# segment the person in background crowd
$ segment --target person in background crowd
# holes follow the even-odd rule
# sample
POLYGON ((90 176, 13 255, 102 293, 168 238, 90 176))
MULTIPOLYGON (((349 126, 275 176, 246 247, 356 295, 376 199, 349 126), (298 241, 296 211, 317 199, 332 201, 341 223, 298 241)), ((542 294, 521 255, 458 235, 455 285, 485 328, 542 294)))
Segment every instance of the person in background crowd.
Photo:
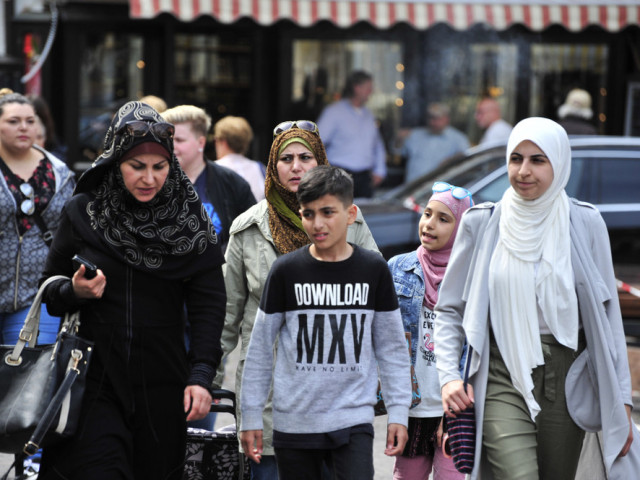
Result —
POLYGON ((386 153, 383 141, 373 115, 365 106, 373 90, 373 78, 369 73, 362 71, 354 71, 348 78, 342 95, 342 99, 324 109, 317 122, 323 142, 326 146, 327 153, 332 165, 340 167, 352 175, 354 182, 354 194, 356 198, 363 197, 372 197, 374 188, 380 184, 386 176, 386 153))
POLYGON ((157 112, 161 114, 167 110, 167 105, 164 99, 160 97, 153 95, 147 95, 142 97, 139 101, 147 104, 154 108, 157 112))
POLYGON ((43 122, 40 117, 36 116, 36 135, 34 143, 37 146, 43 149, 45 148, 46 136, 46 128, 43 122))
POLYGON ((32 102, 37 116, 43 124, 45 137, 43 148, 51 153, 59 159, 66 162, 67 158, 67 148, 58 137, 56 130, 55 123, 48 104, 43 97, 36 95, 28 95, 27 97, 32 102))
POLYGON ((320 165, 303 174, 297 193, 302 224, 312 244, 277 258, 270 270, 257 314, 248 350, 241 389, 242 418, 240 436, 244 452, 254 463, 261 463, 263 444, 263 411, 273 384, 273 442, 280 480, 322 480, 325 465, 334 479, 373 480, 373 426, 378 374, 385 393, 385 404, 388 414, 385 455, 394 456, 401 454, 407 440, 407 415, 412 396, 409 365, 401 318, 390 272, 384 260, 377 254, 347 242, 348 228, 357 218, 357 208, 353 203, 353 183, 351 177, 339 167, 320 165))
MULTIPOLYGON (((62 161, 44 149, 45 139, 37 144, 37 137, 43 127, 29 98, 5 88, 0 91, 0 169, 2 173, 0 184, 0 338, 3 345, 12 345, 16 343, 28 311, 38 289, 38 281, 44 267, 52 236, 58 227, 63 207, 71 196, 75 185, 74 175, 62 161)), ((59 317, 51 316, 44 305, 42 309, 37 344, 55 343, 60 321, 59 317)), ((36 473, 39 468, 40 456, 39 452, 23 462, 25 473, 36 473)))
POLYGON ((444 160, 457 153, 462 152, 469 147, 469 141, 463 133, 450 126, 450 109, 446 104, 438 103, 431 103, 427 108, 427 128, 416 128, 410 131, 404 141, 400 151, 401 156, 406 158, 405 182, 411 181, 432 171, 444 160))
POLYGON ((471 208, 463 217, 436 305, 435 350, 445 413, 452 417, 473 404, 476 420, 475 464, 469 479, 529 479, 562 480, 575 478, 586 431, 602 433, 596 451, 585 451, 582 458, 604 463, 606 478, 624 480, 637 477, 640 466, 640 438, 631 418, 632 398, 628 359, 607 228, 595 206, 569 198, 564 190, 571 173, 571 149, 566 131, 551 119, 532 117, 518 122, 508 139, 506 161, 510 186, 497 204, 487 202, 471 208), (459 364, 465 338, 472 350, 468 390, 464 390, 459 364))
POLYGON ((189 179, 195 185, 196 190, 207 210, 218 235, 224 252, 229 238, 229 230, 234 219, 256 203, 249 184, 238 174, 205 158, 204 151, 208 133, 211 127, 211 117, 202 109, 192 105, 180 105, 167 110, 161 114, 164 119, 175 125, 175 135, 174 139, 175 153, 182 168, 189 179))
POLYGON ((480 140, 479 144, 506 142, 512 130, 512 126, 501 118, 502 114, 500 105, 496 99, 490 97, 486 97, 480 100, 476 108, 475 117, 476 123, 484 132, 480 140))
POLYGON ((396 458, 394 470, 394 480, 424 480, 433 472, 433 480, 463 480, 465 475, 457 472, 451 458, 445 457, 442 450, 442 422, 443 414, 438 375, 436 367, 438 359, 434 354, 434 345, 438 340, 434 335, 434 308, 438 298, 438 291, 447 266, 462 215, 473 203, 470 192, 463 188, 450 185, 444 182, 435 182, 433 192, 419 222, 418 229, 420 244, 417 250, 393 257, 389 263, 402 316, 405 334, 410 334, 411 359, 421 393, 421 402, 409 411, 409 439, 402 455, 396 458))
POLYGON ((590 122, 593 116, 593 112, 591 108, 592 100, 590 94, 586 91, 582 89, 573 89, 568 94, 564 104, 559 107, 558 112, 559 124, 566 130, 568 134, 587 135, 595 135, 597 132, 595 126, 590 122))
POLYGON ((244 178, 249 184, 252 192, 257 201, 264 199, 265 168, 263 164, 245 157, 253 137, 253 132, 248 122, 243 117, 226 116, 214 124, 214 139, 217 159, 216 163, 234 171, 244 178))
POLYGON ((209 390, 221 356, 219 341, 226 299, 222 271, 223 258, 220 244, 206 212, 191 182, 179 167, 173 152, 173 127, 146 103, 128 102, 117 112, 105 136, 105 151, 82 176, 66 208, 48 258, 43 279, 60 274, 71 278, 52 282, 44 291, 44 301, 57 314, 79 310, 82 318, 79 335, 95 343, 95 353, 89 366, 78 431, 73 437, 44 449, 41 479, 150 479, 181 480, 186 446, 186 421, 200 419, 209 413, 212 399, 209 390), (75 271, 71 258, 77 253, 99 267, 95 278, 86 279, 84 265, 75 271), (190 349, 187 355, 183 340, 185 304, 191 327, 190 349))
MULTIPOLYGON (((228 292, 225 323, 221 341, 225 357, 235 349, 240 339, 240 358, 236 374, 236 392, 238 401, 241 397, 240 387, 242 380, 244 363, 259 304, 270 268, 278 257, 309 244, 310 240, 302 226, 296 194, 301 179, 304 173, 315 166, 328 164, 326 153, 315 122, 306 121, 284 122, 276 126, 269 156, 265 186, 266 198, 237 218, 231 228, 229 243, 226 255, 225 284, 228 292)), ((277 480, 277 470, 272 443, 272 433, 271 406, 269 401, 263 415, 264 423, 263 450, 260 464, 251 463, 252 480, 277 480)), ((377 251, 377 247, 359 209, 355 221, 348 229, 348 241, 364 248, 377 251)), ((220 386, 223 380, 224 370, 220 367, 213 386, 220 386)), ((236 411, 240 412, 241 401, 236 411)))
MULTIPOLYGON (((38 282, 45 264, 52 236, 58 228, 63 207, 71 197, 75 184, 74 175, 64 163, 50 153, 35 145, 38 123, 34 107, 28 98, 9 89, 1 89, 0 94, 0 166, 2 173, 0 188, 0 321, 2 343, 6 345, 15 344, 32 301, 38 289, 38 282)), ((38 343, 54 343, 58 331, 60 318, 50 316, 43 307, 38 343)))

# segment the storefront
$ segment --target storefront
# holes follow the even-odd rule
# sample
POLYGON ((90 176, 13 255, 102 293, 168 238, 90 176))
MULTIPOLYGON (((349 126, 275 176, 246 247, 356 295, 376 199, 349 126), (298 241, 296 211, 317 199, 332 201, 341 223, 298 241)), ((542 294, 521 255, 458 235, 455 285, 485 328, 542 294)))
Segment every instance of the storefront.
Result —
MULTIPOLYGON (((611 2, 587 0, 507 0, 498 2, 466 0, 382 0, 97 0, 80 2, 67 1, 58 5, 59 19, 55 41, 41 74, 41 94, 50 102, 73 163, 92 159, 111 114, 123 101, 147 94, 161 95, 170 105, 190 103, 204 107, 216 119, 229 114, 246 116, 258 134, 251 153, 255 159, 266 159, 273 125, 290 117, 315 119, 324 106, 339 97, 345 76, 353 69, 369 70, 375 78, 375 93, 368 104, 380 121, 381 130, 389 146, 399 128, 424 124, 424 109, 429 102, 442 101, 452 106, 452 122, 475 142, 480 136, 473 118, 476 101, 485 94, 499 99, 506 119, 511 122, 530 115, 554 117, 568 90, 580 86, 592 94, 599 133, 640 135, 640 8, 637 1, 617 0, 611 2)), ((42 42, 49 32, 49 8, 38 15, 16 14, 11 23, 13 44, 8 46, 15 56, 26 55, 25 38, 42 42)))

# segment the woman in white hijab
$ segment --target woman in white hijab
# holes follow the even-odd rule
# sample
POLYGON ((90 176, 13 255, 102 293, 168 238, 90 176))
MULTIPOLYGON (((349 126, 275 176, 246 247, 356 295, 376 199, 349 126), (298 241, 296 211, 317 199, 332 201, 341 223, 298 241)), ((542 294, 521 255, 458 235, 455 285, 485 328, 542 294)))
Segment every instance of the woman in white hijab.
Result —
POLYGON ((528 118, 515 125, 507 145, 508 176, 511 186, 497 204, 485 203, 469 210, 463 218, 437 304, 435 334, 439 341, 435 345, 444 409, 450 417, 474 404, 477 424, 475 463, 470 479, 573 479, 578 467, 585 431, 603 431, 604 467, 611 478, 626 478, 616 463, 629 452, 635 429, 630 419, 632 401, 626 347, 606 227, 595 207, 569 198, 564 190, 571 172, 571 150, 566 131, 558 124, 545 118, 528 118), (473 348, 469 389, 465 393, 458 368, 461 348, 465 338, 473 348))

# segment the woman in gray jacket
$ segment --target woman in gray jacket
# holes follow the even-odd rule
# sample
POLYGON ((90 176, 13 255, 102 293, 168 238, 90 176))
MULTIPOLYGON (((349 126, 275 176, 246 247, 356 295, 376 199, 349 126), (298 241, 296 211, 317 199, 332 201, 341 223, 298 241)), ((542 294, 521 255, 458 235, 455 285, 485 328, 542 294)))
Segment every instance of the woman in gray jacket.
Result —
POLYGON ((436 351, 444 409, 449 417, 474 404, 477 425, 475 463, 470 479, 574 479, 578 466, 585 432, 602 432, 604 466, 609 478, 626 479, 637 475, 639 441, 632 442, 637 433, 629 415, 632 405, 629 367, 606 226, 594 206, 569 199, 564 190, 570 175, 571 152, 567 134, 558 123, 542 118, 527 118, 514 127, 507 146, 507 167, 511 186, 498 204, 483 204, 469 210, 463 218, 436 307, 436 351), (470 372, 470 387, 465 394, 458 368, 461 348, 466 337, 473 350, 470 372))
MULTIPOLYGON (((75 185, 74 176, 65 163, 46 151, 34 145, 37 132, 37 117, 31 101, 22 95, 3 88, 0 93, 0 214, 0 339, 3 344, 15 344, 32 301, 38 289, 38 281, 44 267, 52 237, 59 224, 62 209, 72 194, 75 185)), ((38 343, 54 343, 58 332, 59 318, 51 317, 44 307, 42 310, 38 343)))
MULTIPOLYGON (((311 243, 303 229, 298 212, 299 208, 296 196, 299 181, 304 173, 315 166, 328 164, 324 146, 315 123, 308 121, 280 123, 274 131, 274 140, 270 152, 265 183, 266 198, 236 218, 231 227, 229 241, 225 257, 225 284, 227 292, 226 318, 221 340, 224 356, 234 350, 241 336, 241 351, 236 376, 236 395, 240 398, 240 388, 245 359, 257 310, 269 270, 277 257, 311 243)), ((263 449, 261 463, 252 465, 252 479, 277 479, 277 470, 272 442, 271 404, 269 400, 264 412, 263 449)), ((362 247, 377 251, 377 247, 359 209, 356 221, 349 228, 347 240, 362 247)), ((214 383, 219 386, 222 382, 223 372, 221 367, 214 383)))

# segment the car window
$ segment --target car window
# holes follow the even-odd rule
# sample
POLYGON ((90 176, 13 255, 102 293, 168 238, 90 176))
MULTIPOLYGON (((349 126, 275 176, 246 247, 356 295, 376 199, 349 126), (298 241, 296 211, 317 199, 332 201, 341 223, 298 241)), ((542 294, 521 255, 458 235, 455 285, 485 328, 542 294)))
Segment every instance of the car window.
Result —
MULTIPOLYGON (((503 173, 500 176, 481 186, 476 190, 472 188, 473 197, 476 204, 489 201, 496 202, 501 199, 506 189, 510 186, 507 173, 505 168, 503 173)), ((585 160, 581 158, 573 158, 572 165, 571 176, 565 189, 569 197, 574 197, 585 200, 584 196, 585 192, 582 180, 584 177, 584 172, 585 160)))
POLYGON ((490 202, 496 202, 501 199, 505 191, 510 186, 506 170, 503 174, 475 192, 472 192, 473 194, 474 203, 477 204, 489 201, 490 202))
POLYGON ((584 158, 574 157, 572 160, 571 171, 571 175, 569 180, 565 189, 569 197, 576 198, 580 200, 588 201, 588 192, 586 182, 587 176, 585 171, 586 161, 584 158))
POLYGON ((606 158, 600 160, 599 185, 599 195, 595 202, 602 204, 625 203, 640 203, 640 188, 638 188, 638 179, 640 179, 640 161, 636 158, 606 158))
MULTIPOLYGON (((469 188, 474 184, 505 164, 504 150, 497 153, 495 151, 480 158, 476 158, 469 162, 469 167, 452 175, 443 175, 439 177, 431 179, 413 192, 412 197, 417 205, 425 206, 432 194, 432 186, 435 181, 444 181, 454 185, 469 188)), ((473 203, 477 203, 475 199, 473 203)))

